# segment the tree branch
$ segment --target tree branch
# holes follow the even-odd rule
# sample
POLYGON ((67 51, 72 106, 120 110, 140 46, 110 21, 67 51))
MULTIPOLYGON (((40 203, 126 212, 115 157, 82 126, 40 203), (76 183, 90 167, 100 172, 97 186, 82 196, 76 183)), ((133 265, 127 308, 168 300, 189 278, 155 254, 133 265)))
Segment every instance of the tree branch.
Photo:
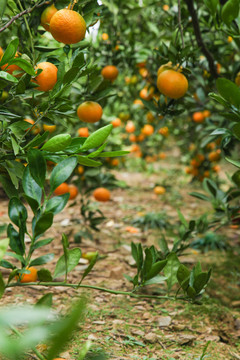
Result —
POLYGON ((193 0, 184 0, 187 5, 189 12, 191 16, 195 35, 198 45, 201 49, 207 60, 209 65, 209 69, 211 74, 214 78, 218 78, 219 76, 216 67, 214 63, 214 58, 205 45, 201 34, 197 13, 194 7, 193 0))
POLYGON ((27 9, 23 11, 11 18, 9 22, 8 22, 1 28, 0 29, 0 33, 4 31, 6 29, 15 21, 26 14, 28 14, 32 12, 35 8, 38 8, 45 5, 50 3, 52 1, 46 0, 48 1, 43 1, 42 3, 36 4, 31 8, 27 9))

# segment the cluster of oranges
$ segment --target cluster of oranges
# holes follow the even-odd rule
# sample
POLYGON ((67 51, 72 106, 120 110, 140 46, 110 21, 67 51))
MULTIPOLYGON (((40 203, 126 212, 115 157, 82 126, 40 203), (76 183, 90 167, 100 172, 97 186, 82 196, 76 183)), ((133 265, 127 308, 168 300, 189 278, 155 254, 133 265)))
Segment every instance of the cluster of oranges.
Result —
MULTIPOLYGON (((210 177, 211 173, 217 173, 220 171, 220 167, 217 163, 221 158, 221 151, 218 147, 217 149, 217 144, 214 142, 210 142, 205 148, 206 153, 198 153, 191 158, 190 162, 190 166, 185 167, 185 171, 187 174, 191 174, 194 178, 196 178, 202 182, 204 178, 206 178, 210 177)), ((190 150, 194 150, 195 148, 194 144, 190 145, 190 150)))
POLYGON ((210 117, 211 116, 211 112, 209 110, 205 110, 201 112, 200 111, 196 112, 194 112, 192 116, 192 120, 196 123, 202 123, 206 120, 205 119, 210 117))

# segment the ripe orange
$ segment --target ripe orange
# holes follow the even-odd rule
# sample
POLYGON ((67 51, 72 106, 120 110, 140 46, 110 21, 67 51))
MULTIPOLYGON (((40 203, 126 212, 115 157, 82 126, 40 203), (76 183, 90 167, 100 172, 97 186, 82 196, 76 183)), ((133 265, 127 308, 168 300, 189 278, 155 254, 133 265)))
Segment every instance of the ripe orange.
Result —
POLYGON ((100 187, 100 188, 95 189, 93 193, 94 199, 95 197, 95 200, 102 202, 106 202, 110 200, 111 196, 110 191, 108 189, 100 187))
POLYGON ((164 152, 160 152, 159 154, 159 158, 162 160, 164 160, 166 158, 166 154, 164 152))
POLYGON ((158 69, 157 73, 157 77, 164 71, 165 71, 172 68, 172 63, 171 61, 167 63, 160 66, 158 69))
POLYGON ((136 228, 132 226, 127 226, 125 229, 126 231, 132 233, 132 234, 136 234, 139 233, 139 229, 136 228))
POLYGON ((158 133, 162 135, 163 136, 167 137, 169 135, 169 131, 168 127, 165 126, 165 127, 159 129, 158 133))
POLYGON ((146 118, 148 122, 152 122, 154 120, 154 116, 150 110, 146 115, 146 118))
POLYGON ((214 161, 218 161, 220 159, 220 155, 221 151, 219 148, 218 150, 210 152, 208 156, 209 161, 214 162, 214 161))
POLYGON ((77 171, 81 176, 84 172, 84 167, 80 165, 79 165, 77 169, 77 171))
POLYGON ((51 125, 43 124, 43 127, 44 131, 49 131, 51 133, 55 131, 56 129, 56 125, 51 125))
POLYGON ((65 183, 60 184, 54 191, 54 194, 57 195, 62 195, 69 192, 69 188, 68 184, 64 182, 65 183))
POLYGON ((121 126, 121 119, 119 118, 115 118, 115 119, 111 121, 111 125, 112 124, 114 128, 121 126))
MULTIPOLYGON (((32 125, 36 122, 32 119, 30 118, 26 118, 23 120, 31 124, 32 125)), ((30 128, 26 129, 26 131, 29 130, 29 129, 30 128)))
POLYGON ((42 69, 42 71, 33 81, 37 84, 39 85, 36 89, 40 91, 47 91, 52 90, 55 85, 57 81, 57 74, 58 70, 56 66, 53 64, 49 62, 42 62, 37 65, 36 70, 41 69, 42 69))
POLYGON ((116 159, 112 159, 111 164, 113 166, 118 166, 119 164, 119 159, 115 158, 116 159))
POLYGON ((157 82, 157 86, 160 92, 164 95, 170 98, 174 99, 178 99, 184 96, 188 89, 188 81, 186 77, 181 73, 177 71, 173 70, 169 69, 171 70, 166 70, 161 73, 158 77, 157 82))
POLYGON ((130 152, 135 152, 140 151, 140 148, 138 144, 132 144, 130 150, 130 152))
POLYGON ((83 128, 79 128, 78 131, 78 135, 81 137, 88 137, 89 135, 89 131, 87 127, 81 127, 83 128))
POLYGON ((193 112, 192 120, 197 123, 201 123, 203 122, 205 118, 203 112, 195 112, 194 114, 193 112))
MULTIPOLYGON (((40 129, 39 125, 35 125, 37 126, 33 126, 31 130, 32 133, 36 135, 36 134, 40 133, 40 129)), ((32 125, 36 124, 35 123, 35 121, 30 118, 26 118, 23 120, 31 124, 32 125)), ((28 128, 24 131, 27 131, 31 128, 28 128)))
POLYGON ((165 187, 161 186, 156 186, 154 189, 154 193, 158 195, 163 195, 166 191, 165 187))
POLYGON ((139 99, 135 99, 133 103, 135 105, 137 105, 143 108, 144 106, 143 102, 141 102, 143 101, 139 99))
POLYGON ((212 168, 214 172, 218 173, 221 169, 219 165, 214 165, 216 166, 212 166, 214 167, 212 168))
POLYGON ((154 89, 152 86, 150 89, 149 89, 145 87, 145 88, 142 89, 139 94, 140 97, 145 100, 148 101, 153 97, 154 89))
POLYGON ((67 9, 61 9, 55 13, 52 17, 50 21, 50 31, 54 39, 65 44, 74 44, 84 39, 86 31, 86 25, 85 21, 81 15, 77 12, 73 10, 67 9))
POLYGON ((215 142, 211 142, 207 144, 206 147, 207 150, 214 150, 216 146, 215 142))
POLYGON ((51 5, 45 8, 41 15, 41 24, 45 29, 46 31, 50 31, 50 26, 49 28, 50 21, 53 15, 58 11, 54 5, 54 4, 51 5))
POLYGON ((125 127, 126 132, 131 133, 135 132, 136 129, 134 124, 133 121, 128 121, 125 127))
POLYGON ((191 174, 192 172, 192 168, 188 167, 185 168, 185 173, 187 174, 191 174))
POLYGON ((131 134, 129 137, 129 140, 132 142, 136 142, 137 140, 137 136, 135 134, 131 134))
POLYGON ((79 105, 78 109, 77 110, 77 114, 80 120, 87 123, 94 123, 100 121, 103 112, 102 107, 97 103, 92 101, 88 101, 79 105))
POLYGON ((144 134, 141 133, 141 134, 137 136, 136 141, 138 142, 142 142, 145 138, 144 134))
POLYGON ((78 190, 77 186, 76 186, 72 184, 71 183, 68 187, 68 191, 70 194, 69 200, 75 199, 76 198, 78 194, 78 190))
POLYGON ((102 36, 102 40, 106 41, 110 38, 109 37, 107 33, 103 33, 102 36))
POLYGON ((23 274, 20 276, 21 275, 16 276, 17 281, 21 276, 20 282, 23 283, 36 282, 37 280, 37 269, 33 267, 26 267, 26 270, 28 270, 31 272, 28 274, 23 274))
POLYGON ((149 136, 153 134, 154 132, 154 128, 153 126, 149 124, 145 124, 143 128, 141 130, 142 134, 147 135, 145 136, 149 136))
POLYGON ((0 49, 0 61, 2 57, 4 53, 4 52, 1 46, 0 49))
POLYGON ((144 62, 140 62, 136 64, 137 67, 142 68, 146 67, 146 61, 142 61, 144 62))
POLYGON ((113 81, 118 77, 118 72, 119 74, 117 67, 113 65, 108 65, 106 66, 102 69, 101 74, 103 77, 103 78, 108 80, 113 81))
POLYGON ((145 68, 140 68, 139 70, 139 74, 144 78, 146 78, 149 74, 147 69, 145 68))
POLYGON ((205 172, 204 170, 203 176, 209 178, 210 177, 210 173, 207 169, 205 172))
POLYGON ((168 11, 169 9, 169 5, 163 5, 163 7, 162 7, 164 11, 168 11))
POLYGON ((204 110, 202 114, 203 114, 204 118, 207 118, 211 116, 211 112, 208 110, 204 110))

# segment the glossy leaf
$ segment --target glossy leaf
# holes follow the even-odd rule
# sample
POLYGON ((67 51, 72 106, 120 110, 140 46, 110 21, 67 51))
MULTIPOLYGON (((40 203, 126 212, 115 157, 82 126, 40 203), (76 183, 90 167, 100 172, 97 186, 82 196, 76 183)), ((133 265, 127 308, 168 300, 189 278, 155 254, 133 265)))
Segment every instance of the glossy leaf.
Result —
POLYGON ((26 221, 27 217, 28 217, 26 208, 25 207, 21 201, 18 198, 14 197, 10 199, 8 209, 8 213, 9 217, 13 223, 19 227, 21 223, 26 221))
POLYGON ((41 282, 52 282, 53 279, 51 273, 48 269, 41 269, 37 272, 38 278, 38 280, 41 282))
POLYGON ((32 260, 33 261, 31 261, 29 266, 36 266, 45 264, 53 260, 54 256, 54 255, 55 254, 52 253, 44 255, 32 260))
POLYGON ((102 163, 98 161, 93 160, 85 156, 83 156, 79 155, 78 157, 77 155, 78 163, 81 165, 92 167, 97 167, 102 165, 102 163))
POLYGON ((238 17, 239 11, 239 0, 228 0, 224 5, 222 9, 222 14, 221 12, 223 22, 228 25, 236 18, 238 17))
POLYGON ((41 188, 34 179, 31 174, 29 168, 29 166, 27 166, 24 171, 22 184, 25 194, 32 198, 36 200, 39 205, 40 205, 42 197, 42 190, 41 188))
MULTIPOLYGON (((78 264, 82 254, 80 249, 78 248, 72 248, 74 249, 67 250, 68 261, 67 272, 68 273, 74 269, 78 264)), ((66 270, 65 259, 63 254, 59 259, 56 265, 56 267, 54 273, 54 278, 62 276, 65 274, 66 270)))
POLYGON ((44 188, 46 173, 46 162, 40 150, 34 149, 30 149, 28 153, 29 167, 30 173, 33 178, 36 182, 41 188, 44 188))
POLYGON ((240 90, 238 86, 234 83, 227 79, 223 78, 218 78, 216 83, 218 92, 219 92, 222 97, 233 105, 239 108, 240 106, 240 90))
POLYGON ((75 157, 70 157, 66 159, 57 164, 59 165, 55 166, 51 174, 50 179, 50 184, 51 192, 53 192, 57 187, 68 179, 71 175, 77 164, 77 158, 75 157))
POLYGON ((110 124, 108 125, 103 127, 99 129, 89 136, 85 141, 81 149, 81 151, 86 150, 93 149, 103 144, 111 132, 113 128, 112 124, 110 124))
POLYGON ((70 193, 67 193, 59 196, 55 196, 50 199, 46 204, 46 208, 45 211, 48 212, 52 212, 54 215, 62 211, 66 205, 69 199, 70 195, 70 193))
POLYGON ((0 67, 5 64, 11 59, 14 58, 15 54, 16 54, 19 42, 19 39, 17 38, 13 40, 12 40, 7 47, 0 62, 0 67))
POLYGON ((53 222, 53 213, 49 212, 45 213, 43 213, 37 220, 34 226, 33 227, 33 233, 35 238, 36 238, 50 228, 53 222))
POLYGON ((0 240, 0 260, 2 260, 8 248, 9 244, 9 239, 7 238, 8 239, 4 239, 0 240))

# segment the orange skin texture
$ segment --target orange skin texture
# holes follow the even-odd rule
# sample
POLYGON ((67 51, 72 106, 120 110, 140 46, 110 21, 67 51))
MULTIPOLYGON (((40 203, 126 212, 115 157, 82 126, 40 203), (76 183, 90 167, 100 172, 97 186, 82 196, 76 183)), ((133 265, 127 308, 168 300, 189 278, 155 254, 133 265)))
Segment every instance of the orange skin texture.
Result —
POLYGON ((92 101, 88 101, 79 105, 78 109, 77 110, 77 114, 80 120, 87 123, 94 123, 100 121, 102 116, 103 111, 101 106, 97 103, 92 101))
POLYGON ((164 95, 172 99, 178 99, 184 96, 188 89, 188 81, 186 77, 181 73, 177 71, 173 70, 166 70, 159 74, 157 81, 157 86, 160 92, 164 95))
POLYGON ((155 88, 151 88, 148 90, 147 88, 143 88, 140 92, 139 95, 141 98, 147 101, 148 101, 153 97, 154 89, 155 88))
MULTIPOLYGON (((25 269, 30 271, 30 273, 28 274, 22 274, 20 282, 22 283, 35 282, 37 281, 37 269, 33 267, 29 267, 28 269, 28 267, 25 269)), ((19 279, 20 276, 15 277, 18 279, 19 279)))
POLYGON ((96 200, 102 202, 106 202, 110 200, 111 196, 111 195, 109 190, 105 188, 97 188, 93 193, 93 195, 95 199, 96 200))
POLYGON ((64 182, 65 183, 60 184, 54 191, 54 194, 57 195, 62 195, 69 192, 69 188, 68 184, 64 182))
POLYGON ((88 137, 89 135, 89 131, 87 127, 81 127, 83 128, 79 128, 78 131, 78 135, 81 137, 88 137))
POLYGON ((202 123, 204 121, 205 117, 203 113, 201 112, 195 112, 192 117, 193 121, 197 123, 202 123))
POLYGON ((153 126, 149 124, 145 124, 141 131, 142 133, 143 134, 147 136, 152 135, 154 132, 154 128, 153 126))
POLYGON ((65 44, 73 44, 77 43, 85 38, 86 28, 86 24, 84 18, 80 14, 73 10, 65 9, 61 9, 55 13, 52 17, 50 21, 50 31, 54 39, 65 44))
POLYGON ((57 81, 57 74, 58 70, 56 66, 53 64, 49 62, 42 62, 37 65, 36 70, 41 69, 43 70, 33 81, 40 86, 37 89, 37 90, 42 91, 47 91, 52 90, 55 85, 57 81))
POLYGON ((72 200, 76 198, 78 194, 78 189, 75 185, 71 184, 68 186, 68 191, 70 194, 69 200, 72 200))
POLYGON ((118 76, 119 71, 118 70, 116 66, 112 65, 108 65, 106 66, 102 69, 101 74, 102 75, 104 79, 112 81, 114 81, 118 76))
POLYGON ((154 193, 158 195, 163 195, 166 191, 166 189, 164 187, 160 186, 156 186, 154 189, 154 193))
POLYGON ((53 3, 52 5, 47 7, 42 13, 41 18, 41 24, 44 28, 45 30, 49 32, 50 30, 50 25, 49 27, 50 21, 51 19, 54 14, 58 11, 56 7, 55 7, 53 3))
POLYGON ((114 119, 112 122, 111 120, 111 124, 112 124, 114 128, 121 126, 121 119, 118 118, 114 119))
MULTIPOLYGON (((0 68, 3 70, 7 69, 6 70, 6 72, 7 72, 17 78, 21 77, 23 75, 23 70, 18 66, 14 64, 8 66, 8 63, 4 65, 0 68), (13 74, 14 71, 22 71, 22 73, 20 73, 16 75, 13 74)), ((1 56, 1 53, 0 51, 0 60, 3 55, 3 51, 1 56)), ((16 53, 15 57, 18 57, 18 53, 16 53)))
POLYGON ((56 125, 51 125, 43 124, 43 127, 44 131, 50 131, 48 132, 53 133, 56 129, 56 125))

